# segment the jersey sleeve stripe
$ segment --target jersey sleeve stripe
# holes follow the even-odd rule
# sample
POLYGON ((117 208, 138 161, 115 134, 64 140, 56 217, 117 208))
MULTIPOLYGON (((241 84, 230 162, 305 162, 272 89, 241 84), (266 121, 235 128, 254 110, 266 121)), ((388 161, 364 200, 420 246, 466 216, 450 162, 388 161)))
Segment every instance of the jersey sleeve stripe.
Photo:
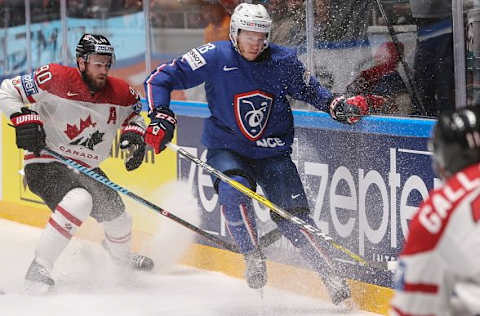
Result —
POLYGON ((147 88, 148 104, 150 110, 153 110, 155 106, 154 103, 153 98, 153 94, 151 82, 154 80, 155 76, 157 76, 161 71, 161 70, 167 66, 167 64, 163 64, 158 67, 157 68, 155 72, 150 75, 146 81, 147 88))
POLYGON ((30 103, 35 103, 36 102, 34 98, 32 96, 28 95, 27 98, 30 103))
POLYGON ((438 286, 434 284, 414 283, 405 283, 404 286, 403 290, 406 292, 419 292, 432 294, 436 294, 438 291, 438 286))

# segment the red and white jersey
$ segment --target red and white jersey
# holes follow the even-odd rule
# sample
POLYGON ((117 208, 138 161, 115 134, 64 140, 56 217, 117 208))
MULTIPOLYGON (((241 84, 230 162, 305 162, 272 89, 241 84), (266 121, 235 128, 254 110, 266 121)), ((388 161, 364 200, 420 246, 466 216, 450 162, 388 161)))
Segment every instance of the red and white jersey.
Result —
MULTIPOLYGON (((69 67, 56 64, 50 64, 37 69, 34 73, 3 80, 0 91, 0 109, 7 117, 16 112, 20 112, 22 107, 29 103, 31 109, 38 112, 43 123, 46 135, 46 143, 49 148, 88 167, 95 167, 108 157, 114 139, 119 128, 123 128, 132 123, 144 126, 143 118, 138 114, 141 108, 140 97, 125 81, 108 76, 105 88, 93 94, 89 90, 77 68, 69 67)), ((50 162, 56 159, 44 152, 38 157, 27 151, 24 158, 26 164, 34 162, 50 162)))
POLYGON ((409 233, 403 250, 399 258, 398 269, 395 278, 395 294, 391 302, 390 315, 450 315, 454 314, 450 304, 455 283, 466 280, 480 281, 480 164, 475 164, 455 174, 441 188, 431 192, 428 199, 423 203, 409 225, 409 233))

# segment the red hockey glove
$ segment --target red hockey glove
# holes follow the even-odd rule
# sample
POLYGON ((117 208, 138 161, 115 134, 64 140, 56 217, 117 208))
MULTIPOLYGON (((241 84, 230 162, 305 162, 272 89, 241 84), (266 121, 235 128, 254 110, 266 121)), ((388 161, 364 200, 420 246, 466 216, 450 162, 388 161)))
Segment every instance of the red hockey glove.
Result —
POLYGON ((171 141, 173 137, 175 128, 177 122, 175 118, 175 114, 167 107, 158 107, 151 111, 148 116, 149 116, 151 120, 150 124, 147 128, 145 136, 145 142, 153 148, 154 148, 156 155, 162 151, 166 148, 165 145, 171 141))
POLYGON ((330 105, 330 113, 333 119, 343 123, 353 124, 359 121, 362 116, 368 114, 369 107, 367 101, 366 97, 358 95, 353 97, 347 98, 343 96, 338 97, 333 100, 330 105))
POLYGON ((140 126, 133 123, 128 125, 122 130, 120 140, 120 148, 128 150, 127 157, 125 161, 125 166, 128 172, 138 168, 142 164, 145 154, 145 147, 146 145, 144 141, 145 126, 140 126))
POLYGON ((389 99, 385 97, 377 95, 367 94, 369 95, 359 95, 347 98, 343 96, 338 97, 333 100, 330 105, 330 113, 333 119, 343 123, 353 124, 359 121, 361 117, 373 113, 381 113, 391 103, 389 99))
POLYGON ((16 144, 18 148, 33 152, 36 156, 40 156, 40 150, 46 146, 45 140, 46 136, 43 128, 43 124, 38 113, 26 107, 22 107, 20 112, 13 113, 10 117, 12 123, 15 128, 16 132, 16 144))
POLYGON ((365 95, 369 108, 369 114, 374 113, 384 113, 391 112, 392 108, 396 107, 396 106, 391 99, 385 96, 370 94, 366 95, 365 95))

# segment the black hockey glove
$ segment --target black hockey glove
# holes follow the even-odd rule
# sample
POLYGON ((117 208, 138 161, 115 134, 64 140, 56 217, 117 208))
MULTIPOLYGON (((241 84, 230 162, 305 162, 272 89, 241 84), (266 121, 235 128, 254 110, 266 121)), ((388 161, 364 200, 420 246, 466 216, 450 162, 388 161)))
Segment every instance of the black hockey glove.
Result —
POLYGON ((43 124, 38 113, 26 107, 22 107, 20 112, 13 113, 10 117, 10 119, 16 131, 16 144, 18 148, 33 152, 36 156, 40 156, 40 152, 46 145, 45 141, 46 135, 43 128, 43 124))
POLYGON ((120 141, 120 148, 123 149, 128 150, 127 157, 125 161, 125 166, 128 172, 137 169, 142 163, 144 159, 145 153, 145 145, 144 138, 145 128, 136 124, 130 124, 123 129, 121 134, 120 141))
POLYGON ((175 118, 175 114, 167 107, 158 107, 153 110, 147 115, 151 118, 150 124, 147 128, 145 136, 145 142, 153 148, 154 148, 156 154, 157 154, 164 150, 167 143, 171 141, 173 137, 175 128, 177 122, 175 118))

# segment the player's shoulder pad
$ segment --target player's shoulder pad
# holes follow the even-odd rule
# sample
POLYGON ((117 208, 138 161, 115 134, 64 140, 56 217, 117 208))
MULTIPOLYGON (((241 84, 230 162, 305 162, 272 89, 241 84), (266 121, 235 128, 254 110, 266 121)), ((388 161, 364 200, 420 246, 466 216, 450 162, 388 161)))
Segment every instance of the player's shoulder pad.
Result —
POLYGON ((77 68, 51 63, 53 64, 48 64, 40 67, 36 69, 34 73, 36 82, 42 87, 46 87, 59 84, 68 80, 74 76, 78 72, 77 68))
POLYGON ((77 68, 52 63, 42 66, 38 68, 34 71, 34 78, 36 83, 40 89, 52 92, 53 91, 57 91, 63 87, 66 87, 67 83, 71 81, 74 77, 78 76, 78 72, 77 68))
POLYGON ((194 71, 203 67, 207 65, 210 59, 217 54, 219 50, 222 50, 225 45, 223 44, 224 40, 219 42, 213 42, 207 43, 196 48, 194 48, 189 51, 182 56, 182 60, 186 62, 190 67, 194 71))
POLYGON ((140 102, 140 96, 138 92, 133 88, 125 81, 119 78, 108 76, 108 82, 107 89, 111 91, 108 93, 112 99, 112 103, 122 106, 129 106, 133 105, 137 106, 140 102))
POLYGON ((13 80, 12 83, 23 91, 28 99, 32 101, 30 98, 34 96, 40 92, 40 90, 50 90, 49 87, 62 86, 72 75, 64 68, 72 68, 54 64, 47 64, 36 69, 34 72, 25 74, 13 80))

